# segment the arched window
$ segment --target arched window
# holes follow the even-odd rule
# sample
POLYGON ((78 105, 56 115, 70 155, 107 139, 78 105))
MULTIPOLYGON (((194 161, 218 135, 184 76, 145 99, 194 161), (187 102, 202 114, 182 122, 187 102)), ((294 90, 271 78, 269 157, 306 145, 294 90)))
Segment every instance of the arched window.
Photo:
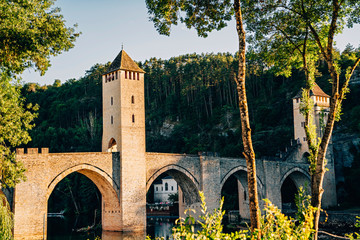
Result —
POLYGON ((132 118, 132 122, 135 123, 135 117, 133 113, 132 118))
POLYGON ((131 96, 131 103, 134 104, 135 103, 134 96, 131 96))
POLYGON ((114 138, 111 138, 108 145, 108 152, 117 152, 117 144, 114 138))
POLYGON ((165 183, 165 191, 168 191, 168 183, 165 183))

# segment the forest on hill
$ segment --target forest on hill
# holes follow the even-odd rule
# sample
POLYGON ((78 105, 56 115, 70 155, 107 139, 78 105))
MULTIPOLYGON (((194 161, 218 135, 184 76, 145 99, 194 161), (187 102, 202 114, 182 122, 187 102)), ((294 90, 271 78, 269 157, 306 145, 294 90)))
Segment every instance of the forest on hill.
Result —
MULTIPOLYGON (((234 79, 237 69, 237 56, 229 53, 208 54, 188 54, 164 60, 153 58, 137 64, 146 71, 145 80, 146 130, 146 148, 148 152, 195 153, 200 151, 217 152, 222 156, 241 157, 242 145, 236 87, 234 79)), ((101 151, 102 123, 102 96, 101 76, 106 70, 110 63, 104 65, 96 64, 79 79, 70 79, 63 83, 55 79, 54 84, 41 86, 36 83, 25 83, 21 91, 27 102, 40 105, 39 115, 35 122, 36 126, 31 132, 32 141, 27 147, 49 147, 51 152, 101 151)), ((304 84, 304 76, 301 70, 293 69, 291 77, 278 76, 274 70, 264 65, 258 55, 247 53, 247 91, 254 146, 257 156, 275 156, 289 145, 293 135, 292 99, 304 84)), ((337 125, 342 127, 343 131, 360 133, 360 104, 357 98, 360 94, 360 85, 351 84, 351 91, 344 103, 342 119, 337 125)), ((329 92, 327 65, 321 60, 318 64, 318 84, 325 92, 329 92)), ((346 68, 352 61, 350 55, 356 50, 349 45, 340 55, 342 68, 346 68)))
MULTIPOLYGON (((195 154, 200 151, 218 152, 220 156, 241 157, 242 146, 237 93, 234 78, 237 68, 237 56, 227 53, 216 54, 190 54, 163 60, 154 58, 137 64, 146 71, 145 80, 146 130, 146 148, 148 152, 190 153, 195 154)), ((101 151, 102 125, 102 75, 111 64, 96 64, 80 79, 71 79, 62 84, 58 79, 51 85, 41 85, 34 83, 26 83, 22 88, 22 94, 28 102, 39 105, 39 115, 35 122, 36 126, 30 133, 33 140, 26 147, 49 147, 50 152, 66 152, 101 151)), ((254 146, 257 156, 275 156, 289 146, 293 133, 292 99, 304 85, 304 75, 300 70, 294 69, 290 78, 277 76, 273 69, 265 67, 258 56, 247 54, 247 84, 249 107, 254 146)), ((82 213, 93 214, 93 208, 100 207, 99 193, 91 181, 79 174, 72 174, 58 185, 49 201, 49 212, 58 212, 64 209, 70 213, 82 213), (77 182, 76 186, 68 183, 77 182), (76 195, 69 194, 76 191, 76 195), (80 186, 86 186, 85 190, 80 186)), ((344 103, 342 119, 336 126, 341 132, 360 133, 360 84, 351 84, 351 90, 344 103)), ((360 152, 354 168, 346 169, 347 192, 351 193, 357 186, 351 184, 359 181, 360 152)), ((325 91, 329 93, 327 66, 324 62, 318 62, 318 85, 325 91)), ((341 67, 345 68, 353 61, 349 56, 356 50, 349 46, 341 55, 341 67)), ((360 196, 350 194, 348 199, 356 201, 360 196)), ((233 209, 233 202, 224 209, 233 209)), ((225 196, 231 200, 231 196, 225 196)))

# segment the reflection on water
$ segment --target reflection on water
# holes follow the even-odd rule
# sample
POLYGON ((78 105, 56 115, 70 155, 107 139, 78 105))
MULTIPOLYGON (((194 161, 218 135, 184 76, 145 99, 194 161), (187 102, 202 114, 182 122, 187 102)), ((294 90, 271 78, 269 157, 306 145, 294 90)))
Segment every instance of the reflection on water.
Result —
POLYGON ((100 240, 144 240, 146 235, 150 235, 152 239, 156 237, 164 237, 164 239, 170 239, 171 234, 171 230, 174 224, 176 218, 172 217, 152 217, 147 219, 147 233, 128 233, 101 231, 101 228, 99 227, 94 230, 85 233, 83 232, 77 232, 75 230, 89 225, 86 224, 88 216, 80 216, 77 218, 48 218, 48 231, 47 240, 94 240, 97 236, 102 238, 100 240))

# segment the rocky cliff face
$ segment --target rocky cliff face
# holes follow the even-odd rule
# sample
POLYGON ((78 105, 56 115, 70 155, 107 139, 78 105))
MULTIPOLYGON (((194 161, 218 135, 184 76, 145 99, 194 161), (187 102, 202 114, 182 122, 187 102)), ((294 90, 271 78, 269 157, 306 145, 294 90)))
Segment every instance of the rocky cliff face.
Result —
POLYGON ((344 133, 334 132, 332 140, 333 142, 334 155, 335 167, 336 181, 338 198, 338 202, 342 202, 346 200, 351 194, 348 192, 347 179, 349 176, 346 175, 346 169, 354 168, 354 162, 359 161, 360 151, 360 135, 356 134, 348 133, 344 133))

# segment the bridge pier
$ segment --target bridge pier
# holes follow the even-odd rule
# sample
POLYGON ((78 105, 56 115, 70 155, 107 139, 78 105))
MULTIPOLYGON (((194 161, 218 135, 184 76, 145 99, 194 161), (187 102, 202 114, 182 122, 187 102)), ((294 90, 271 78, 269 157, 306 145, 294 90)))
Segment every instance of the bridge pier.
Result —
POLYGON ((208 209, 209 213, 220 206, 219 205, 221 198, 221 190, 220 181, 221 183, 220 174, 220 163, 219 159, 215 157, 207 156, 200 155, 201 173, 201 191, 203 191, 208 209))

